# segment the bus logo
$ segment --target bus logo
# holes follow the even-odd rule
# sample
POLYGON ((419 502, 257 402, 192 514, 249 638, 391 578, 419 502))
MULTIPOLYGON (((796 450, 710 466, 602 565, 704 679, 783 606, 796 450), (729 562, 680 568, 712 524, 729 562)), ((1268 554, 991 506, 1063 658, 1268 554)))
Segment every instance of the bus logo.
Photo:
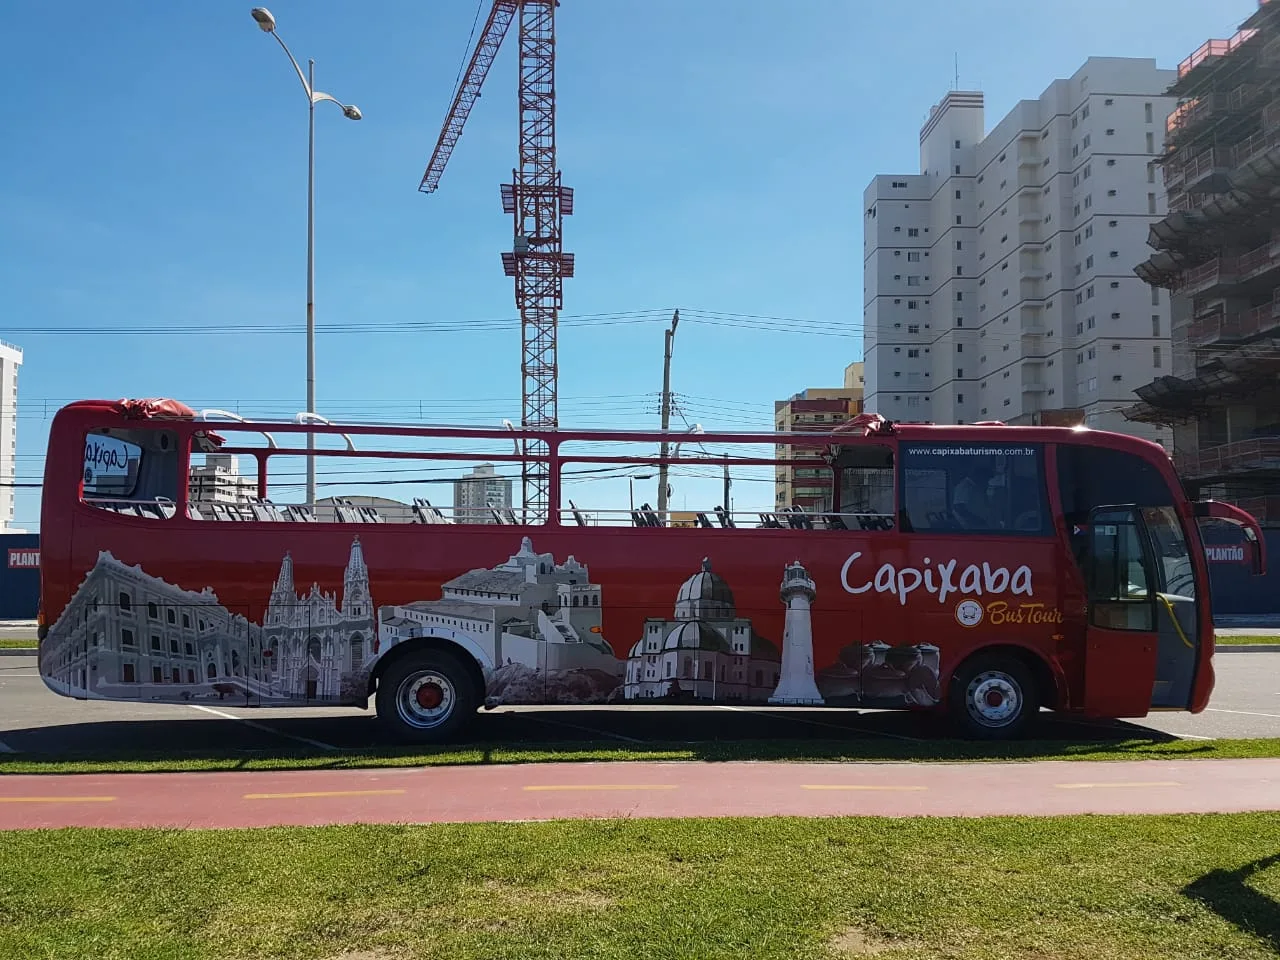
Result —
POLYGON ((955 615, 957 622, 966 627, 974 627, 982 621, 984 614, 982 605, 974 600, 970 599, 959 602, 955 609, 955 615))

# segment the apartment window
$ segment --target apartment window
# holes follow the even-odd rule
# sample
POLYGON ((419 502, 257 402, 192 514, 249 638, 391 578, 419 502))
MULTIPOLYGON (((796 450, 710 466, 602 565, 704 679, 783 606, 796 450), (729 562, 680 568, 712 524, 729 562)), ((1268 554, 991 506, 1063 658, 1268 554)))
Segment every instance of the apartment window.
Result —
MULTIPOLYGON (((957 139, 957 140, 954 141, 954 148, 956 149, 960 149, 961 145, 961 141, 957 139)), ((1149 104, 1148 107, 1150 106, 1149 104)))
POLYGON ((1153 123, 1153 103, 1144 103, 1145 121, 1147 123, 1153 123))
POLYGON ((1158 345, 1152 348, 1153 352, 1153 368, 1161 368, 1162 364, 1161 349, 1158 345))
POLYGON ((1083 170, 1083 178, 1088 179, 1091 175, 1091 164, 1086 164, 1083 170))
POLYGON ((918 275, 907 276, 907 286, 919 286, 921 281, 918 275))
POLYGON ((914 310, 918 309, 919 304, 918 300, 911 299, 907 301, 907 308, 910 310, 914 310))
POLYGON ((956 301, 963 301, 963 294, 961 291, 957 291, 955 296, 956 301))
POLYGON ((962 248, 962 241, 957 240, 956 242, 955 240, 955 249, 957 250, 961 250, 962 248))
POLYGON ((1155 164, 1150 161, 1147 165, 1147 183, 1155 183, 1155 164))
POLYGON ((908 251, 907 258, 908 262, 919 262, 921 258, 919 251, 908 251))
POLYGON ((964 323, 963 318, 957 317, 955 320, 955 327, 963 327, 964 323))
POLYGON ((956 377, 962 379, 964 376, 964 372, 963 368, 956 368, 956 377))
POLYGON ((1110 289, 1119 289, 1120 285, 1119 281, 1110 281, 1110 289))
POLYGON ((962 276, 962 266, 957 265, 955 269, 955 276, 962 276))
POLYGON ((964 393, 956 393, 956 403, 964 403, 964 393))
POLYGON ((1161 336, 1161 330, 1160 315, 1152 315, 1151 319, 1152 321, 1152 330, 1153 336, 1161 336))
POLYGON ((961 168, 959 164, 957 164, 954 168, 954 173, 958 176, 961 172, 961 168))
POLYGON ((1105 132, 1106 136, 1114 136, 1115 132, 1114 128, 1107 128, 1105 132))
POLYGON ((907 183, 903 181, 892 181, 892 188, 907 188, 907 183))
POLYGON ((955 194, 955 199, 961 199, 961 191, 956 189, 955 194))
POLYGON ((1086 269, 1092 269, 1093 265, 1093 256, 1089 255, 1086 259, 1086 269))
POLYGON ((1150 286, 1151 294, 1151 301, 1152 305, 1159 305, 1159 288, 1153 285, 1150 286))
POLYGON ((955 217, 955 221, 956 225, 960 225, 962 221, 962 217, 958 215, 955 217))
POLYGON ((1147 193, 1148 211, 1149 215, 1154 215, 1157 213, 1156 194, 1151 192, 1147 193))
POLYGON ((1154 134, 1151 132, 1146 132, 1146 153, 1151 154, 1155 153, 1154 134))
POLYGON ((1116 160, 1113 158, 1106 160, 1106 165, 1109 167, 1114 167, 1116 164, 1116 160))
POLYGON ((910 348, 907 352, 908 359, 912 359, 919 358, 920 354, 920 350, 917 348, 910 348))
POLYGON ((1085 239, 1092 237, 1093 233, 1093 228, 1091 224, 1086 227, 1085 234, 1085 239))
POLYGON ((963 345, 964 344, 960 343, 956 345, 956 352, 958 353, 963 352, 963 345))
POLYGON ((917 334, 920 332, 920 328, 919 324, 908 324, 907 329, 908 334, 917 334))
POLYGON ((1107 191, 1107 197, 1113 197, 1117 196, 1117 191, 1113 189, 1107 191))
POLYGON ((908 228, 907 232, 909 237, 919 237, 919 228, 908 228))
POLYGON ((1076 325, 1076 331, 1077 335, 1083 334, 1083 322, 1079 321, 1076 325))

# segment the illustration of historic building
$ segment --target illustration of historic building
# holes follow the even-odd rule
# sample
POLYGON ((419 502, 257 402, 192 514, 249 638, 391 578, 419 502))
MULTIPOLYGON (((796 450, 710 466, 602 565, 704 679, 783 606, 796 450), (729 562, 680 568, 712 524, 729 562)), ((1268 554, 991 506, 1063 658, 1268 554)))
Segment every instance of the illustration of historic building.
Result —
POLYGON ((702 569, 680 585, 672 620, 646 619, 643 637, 629 650, 624 695, 627 700, 686 695, 699 699, 759 701, 767 699, 778 683, 780 656, 775 645, 755 632, 749 619, 737 617, 734 596, 727 582, 712 570, 709 559, 703 559, 702 569))
POLYGON ((267 679, 271 696, 294 700, 334 700, 363 695, 361 691, 344 689, 344 681, 358 688, 367 677, 367 664, 374 658, 375 621, 367 568, 359 538, 354 539, 345 571, 340 599, 313 583, 308 593, 299 595, 295 589, 292 557, 287 552, 272 590, 262 628, 267 679))
POLYGON ((213 693, 212 684, 233 683, 244 689, 261 690, 262 662, 258 655, 259 627, 221 605, 212 590, 189 591, 144 573, 139 566, 128 566, 104 550, 41 645, 41 671, 47 682, 64 693, 76 696, 175 699, 213 693))
POLYGON ((590 582, 588 568, 571 556, 559 565, 552 554, 535 552, 530 538, 524 537, 517 553, 493 568, 472 569, 442 584, 442 598, 379 608, 380 633, 389 643, 423 635, 455 641, 474 655, 488 673, 506 666, 520 665, 534 671, 552 672, 579 669, 592 669, 621 675, 621 665, 602 635, 601 587, 590 582))
POLYGON ((815 682, 811 617, 811 605, 816 595, 816 585, 804 567, 798 561, 786 567, 780 589, 780 597, 786 608, 784 631, 781 675, 778 685, 769 699, 770 703, 795 705, 822 704, 823 699, 815 682))
POLYGON ((368 667, 375 653, 376 639, 368 572, 358 538, 353 544, 345 573, 341 603, 315 585, 302 597, 294 592, 292 557, 286 553, 261 626, 223 605, 210 587, 194 592, 164 581, 103 551, 40 646, 41 672, 49 686, 73 696, 133 699, 176 700, 239 698, 284 702, 313 700, 350 701, 363 699, 368 667))

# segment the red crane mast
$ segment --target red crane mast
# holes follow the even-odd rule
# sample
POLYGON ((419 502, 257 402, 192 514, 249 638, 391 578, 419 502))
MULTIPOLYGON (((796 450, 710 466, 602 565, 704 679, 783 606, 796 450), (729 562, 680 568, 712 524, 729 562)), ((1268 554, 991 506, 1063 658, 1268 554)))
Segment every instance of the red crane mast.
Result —
MULTIPOLYGON (((557 320, 563 305, 563 280, 574 274, 574 257, 562 250, 563 217, 573 212, 573 189, 563 186, 556 160, 555 115, 555 10, 559 0, 495 0, 459 84, 419 190, 429 194, 436 189, 486 76, 514 19, 519 19, 519 118, 518 163, 510 183, 501 185, 503 211, 513 216, 513 248, 501 255, 505 275, 513 277, 522 333, 522 426, 532 429, 552 429, 558 425, 557 369, 557 320)), ((548 464, 530 458, 548 452, 541 441, 523 441, 522 494, 525 523, 546 521, 550 498, 548 464)))

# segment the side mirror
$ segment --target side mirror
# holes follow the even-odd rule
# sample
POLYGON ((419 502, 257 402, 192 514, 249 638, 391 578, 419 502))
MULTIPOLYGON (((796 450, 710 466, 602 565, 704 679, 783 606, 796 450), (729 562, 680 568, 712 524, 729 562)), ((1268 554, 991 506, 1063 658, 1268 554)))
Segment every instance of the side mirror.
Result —
POLYGON ((1265 539, 1259 523, 1252 515, 1234 505, 1214 500, 1194 502, 1194 514, 1197 519, 1208 518, 1223 520, 1241 528, 1251 554, 1251 573, 1256 576, 1265 575, 1267 568, 1265 539))

